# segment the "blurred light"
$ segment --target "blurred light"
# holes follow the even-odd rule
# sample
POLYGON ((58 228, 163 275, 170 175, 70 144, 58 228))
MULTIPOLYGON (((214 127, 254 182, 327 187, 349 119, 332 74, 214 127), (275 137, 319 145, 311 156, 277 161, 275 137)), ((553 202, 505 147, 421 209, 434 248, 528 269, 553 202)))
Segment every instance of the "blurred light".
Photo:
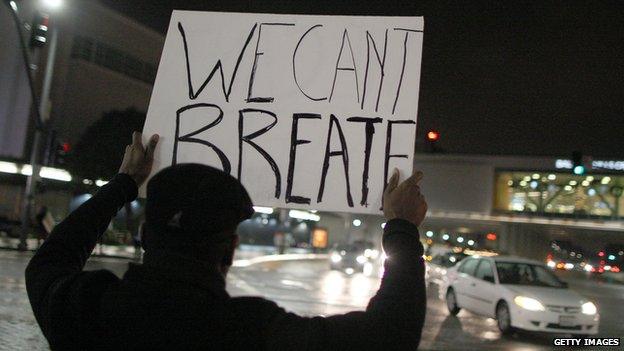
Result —
POLYGON ((427 237, 433 237, 434 233, 431 231, 427 231, 426 234, 427 237))
POLYGON ((354 269, 349 267, 350 268, 346 268, 345 271, 346 274, 350 275, 354 273, 354 269))
POLYGON ((540 177, 540 175, 536 173, 532 175, 532 179, 539 179, 540 177))
POLYGON ((571 180, 569 183, 569 185, 574 186, 575 186, 579 183, 575 180, 571 180))
POLYGON ((549 180, 554 180, 556 179, 556 175, 554 174, 549 174, 548 177, 549 180))
POLYGON ((536 181, 532 181, 530 182, 530 186, 532 189, 536 189, 538 185, 538 182, 536 181))
POLYGON ((596 194, 596 190, 592 188, 588 190, 588 195, 591 196, 595 196, 596 194))
POLYGON ((72 179, 71 175, 66 171, 61 169, 46 167, 42 167, 40 173, 40 177, 44 178, 62 181, 66 182, 70 182, 72 179))
POLYGON ((585 173, 585 167, 581 165, 576 165, 573 170, 574 174, 581 175, 585 173))
POLYGON ((375 249, 366 249, 364 253, 365 256, 371 258, 376 259, 379 255, 379 251, 375 249))
POLYGON ((381 228, 384 229, 386 225, 386 222, 382 222, 384 223, 381 223, 381 228))
POLYGON ((525 176, 524 178, 523 176, 523 181, 527 182, 531 180, 531 177, 529 176, 525 176))
POLYGON ((449 240, 450 236, 448 234, 444 234, 442 237, 442 239, 446 241, 447 240, 449 240))
POLYGON ((455 263, 457 261, 456 257, 452 256, 450 256, 449 259, 450 262, 455 263))
POLYGON ((315 214, 310 213, 306 211, 296 210, 290 210, 289 213, 289 217, 297 219, 305 220, 318 221, 320 220, 320 216, 315 214))
POLYGON ((527 184, 527 181, 523 180, 520 182, 520 186, 525 187, 523 186, 527 186, 528 182, 527 184))
POLYGON ((431 142, 433 142, 438 141, 440 137, 440 133, 436 131, 432 130, 427 133, 427 140, 431 142))
POLYGON ((341 261, 342 260, 342 256, 339 254, 334 252, 331 256, 331 261, 335 263, 337 263, 341 261))
POLYGON ((514 297, 514 301, 518 306, 523 308, 524 309, 532 311, 544 311, 545 309, 541 302, 535 299, 529 297, 519 296, 514 297))
POLYGON ((513 186, 513 181, 511 180, 510 179, 507 183, 508 186, 513 186))
POLYGON ((594 179, 594 177, 592 176, 587 176, 586 179, 588 182, 592 182, 594 179))
POLYGON ((604 251, 600 251, 599 253, 598 251, 598 256, 600 257, 604 257, 605 254, 604 251))
POLYGON ((555 268, 556 264, 554 261, 550 260, 547 262, 547 266, 551 268, 555 268))
POLYGON ((360 255, 356 257, 356 261, 361 264, 365 264, 363 263, 367 262, 367 258, 365 257, 366 256, 360 255))
POLYGON ((594 315, 597 313, 597 309, 595 305, 591 302, 587 302, 582 305, 582 313, 588 315, 594 315))
POLYGON ((42 0, 42 4, 45 8, 50 9, 56 9, 60 8, 63 4, 63 1, 61 0, 42 0))
POLYGON ((608 256, 608 260, 613 260, 611 261, 615 260, 616 256, 611 254, 608 256))
POLYGON ((467 242, 469 246, 473 246, 475 243, 475 241, 471 239, 472 240, 468 240, 468 242, 467 242))
POLYGON ((582 186, 586 187, 590 185, 590 182, 586 180, 582 181, 582 186))
POLYGON ((460 237, 457 238, 457 242, 459 243, 463 243, 464 242, 464 238, 460 236, 460 237))
POLYGON ((564 190, 568 191, 572 190, 572 186, 568 185, 567 184, 564 188, 564 190))
POLYGON ((556 268, 559 269, 564 269, 564 267, 565 267, 563 262, 560 262, 556 264, 556 268))
POLYGON ((594 267, 592 265, 588 264, 586 264, 584 268, 584 269, 586 272, 590 272, 593 271, 594 267))
POLYGON ((492 241, 496 240, 497 239, 497 235, 494 233, 489 233, 486 235, 486 239, 492 241))
POLYGON ((611 178, 607 176, 603 178, 602 177, 601 184, 608 184, 611 180, 611 178))
POLYGON ((101 187, 107 184, 109 182, 99 179, 95 181, 96 186, 101 187))
POLYGON ((574 264, 572 263, 566 263, 565 262, 564 267, 566 270, 570 270, 574 268, 574 264))
POLYGON ((611 272, 615 273, 619 273, 620 272, 620 268, 616 266, 612 266, 611 271, 611 272))
POLYGON ((15 1, 10 1, 9 3, 11 7, 14 10, 12 11, 16 11, 18 10, 17 3, 16 5, 15 1))
POLYGON ((4 162, 0 161, 0 172, 5 173, 17 174, 18 173, 18 169, 17 164, 8 162, 4 162))
POLYGON ((624 255, 624 251, 619 251, 618 254, 619 255, 621 256, 624 255))
POLYGON ((373 272, 373 267, 372 263, 368 262, 369 263, 364 264, 363 269, 363 274, 366 276, 371 276, 373 272))
POLYGON ((253 206, 254 211, 258 213, 267 214, 271 214, 274 212, 273 208, 267 207, 253 206))
POLYGON ((359 227, 362 223, 363 222, 359 219, 354 219, 352 223, 354 225, 352 226, 359 227))

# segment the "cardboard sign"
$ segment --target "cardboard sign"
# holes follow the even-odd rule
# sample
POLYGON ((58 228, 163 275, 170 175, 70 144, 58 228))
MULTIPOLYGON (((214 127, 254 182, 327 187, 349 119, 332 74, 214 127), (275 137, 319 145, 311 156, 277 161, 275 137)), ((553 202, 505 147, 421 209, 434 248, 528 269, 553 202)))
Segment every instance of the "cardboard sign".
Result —
POLYGON ((398 167, 404 176, 411 174, 414 150, 424 23, 422 17, 313 16, 173 11, 143 133, 161 135, 154 171, 177 163, 195 162, 214 166, 238 178, 245 185, 256 205, 379 214, 383 189, 393 168, 398 167))

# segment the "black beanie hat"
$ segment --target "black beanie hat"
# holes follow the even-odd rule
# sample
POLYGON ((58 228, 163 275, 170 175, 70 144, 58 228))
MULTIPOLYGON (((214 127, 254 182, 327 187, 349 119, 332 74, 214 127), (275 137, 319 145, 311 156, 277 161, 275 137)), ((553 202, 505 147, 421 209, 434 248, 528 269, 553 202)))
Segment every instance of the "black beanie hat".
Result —
POLYGON ((220 235, 223 231, 233 229, 242 221, 251 217, 254 212, 252 202, 246 190, 238 180, 218 169, 205 165, 189 163, 168 167, 160 171, 147 184, 147 198, 145 210, 147 235, 144 247, 147 250, 151 248, 170 249, 191 247, 201 241, 212 241, 217 242, 225 239, 220 235))

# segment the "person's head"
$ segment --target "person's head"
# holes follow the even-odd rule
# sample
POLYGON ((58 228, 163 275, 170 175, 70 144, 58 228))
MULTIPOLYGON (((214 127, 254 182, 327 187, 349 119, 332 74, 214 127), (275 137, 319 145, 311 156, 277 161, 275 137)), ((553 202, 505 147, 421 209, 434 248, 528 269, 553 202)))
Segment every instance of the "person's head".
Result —
POLYGON ((235 232, 240 222, 251 217, 253 210, 252 202, 245 188, 237 179, 217 169, 204 165, 188 163, 175 165, 161 170, 147 183, 147 199, 145 213, 145 230, 142 245, 146 252, 158 250, 189 256, 215 266, 225 275, 232 262, 234 250, 238 243, 238 237, 235 232))

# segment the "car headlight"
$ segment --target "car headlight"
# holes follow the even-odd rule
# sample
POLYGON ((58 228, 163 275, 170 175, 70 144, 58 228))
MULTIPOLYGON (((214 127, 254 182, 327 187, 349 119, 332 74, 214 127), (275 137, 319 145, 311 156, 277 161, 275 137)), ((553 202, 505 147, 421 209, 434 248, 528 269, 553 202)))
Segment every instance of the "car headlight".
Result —
POLYGON ((582 305, 582 313, 588 315, 595 315, 597 312, 597 307, 591 302, 587 302, 582 305))
POLYGON ((369 260, 364 256, 360 255, 356 257, 356 261, 361 264, 363 264, 369 260))
POLYGON ((335 263, 337 263, 341 261, 342 260, 342 256, 341 255, 337 253, 333 253, 331 256, 331 261, 335 263))
POLYGON ((517 296, 514 298, 514 302, 519 306, 524 309, 532 311, 544 311, 545 309, 542 303, 539 301, 535 299, 528 297, 521 296, 517 296))

